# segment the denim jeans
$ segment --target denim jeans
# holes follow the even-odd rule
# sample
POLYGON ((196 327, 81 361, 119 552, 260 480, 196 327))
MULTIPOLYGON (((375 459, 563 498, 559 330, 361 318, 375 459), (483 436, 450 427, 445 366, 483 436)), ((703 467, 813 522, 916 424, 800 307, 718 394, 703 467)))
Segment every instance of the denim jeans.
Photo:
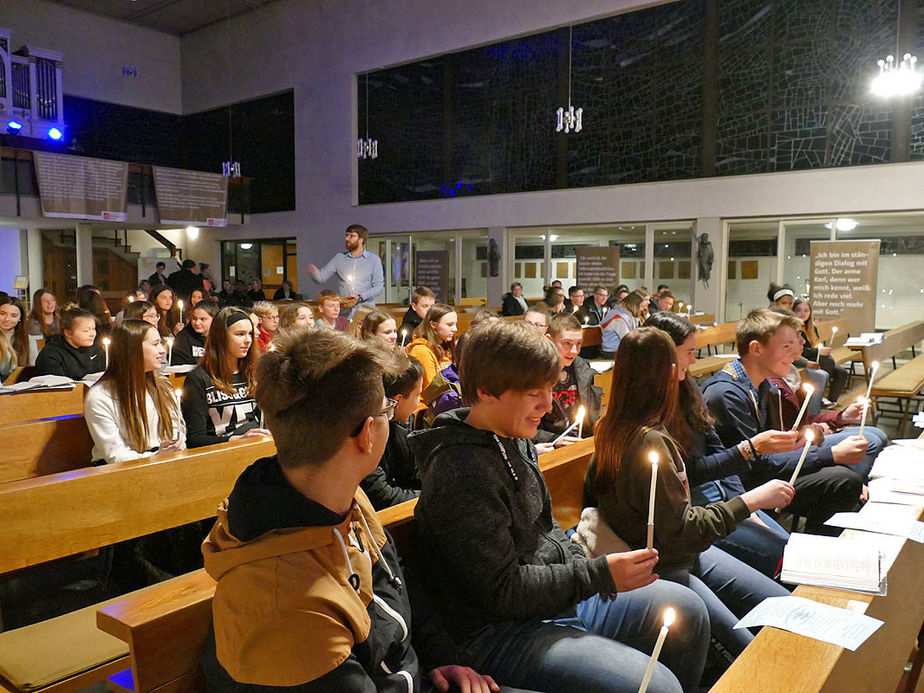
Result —
MULTIPOLYGON (((790 534, 764 510, 758 510, 756 514, 764 524, 748 519, 738 523, 734 531, 723 538, 716 541, 714 545, 744 563, 770 578, 775 578, 779 572, 783 551, 790 534)), ((729 499, 720 481, 702 483, 692 488, 691 493, 694 504, 700 506, 729 499)))
POLYGON ((673 570, 662 573, 663 577, 688 587, 702 598, 708 610, 712 636, 730 656, 729 661, 738 656, 753 639, 753 634, 746 629, 734 630, 734 625, 755 606, 768 597, 789 596, 789 591, 780 584, 717 547, 712 546, 699 554, 698 558, 690 568, 673 570))
POLYGON ((829 380, 829 375, 824 371, 820 369, 813 369, 805 368, 803 372, 805 377, 805 380, 813 386, 814 390, 810 398, 807 410, 808 415, 816 415, 820 413, 822 406, 822 400, 827 389, 829 380))
MULTIPOLYGON (((865 426, 863 436, 868 442, 867 454, 860 463, 855 465, 845 466, 853 471, 866 483, 868 475, 876 457, 883 448, 888 445, 888 436, 881 430, 873 426, 865 426)), ((820 447, 827 448, 833 447, 845 439, 851 436, 859 435, 859 426, 846 428, 836 433, 826 435, 820 447)))
POLYGON ((577 605, 577 612, 546 620, 538 619, 501 623, 484 628, 465 639, 459 650, 461 662, 483 674, 490 674, 499 684, 545 692, 576 691, 583 693, 636 693, 642 679, 667 608, 674 607, 677 617, 666 640, 648 690, 652 693, 674 693, 695 691, 703 670, 709 643, 709 619, 705 604, 693 591, 673 582, 660 579, 651 585, 609 598, 595 596, 577 605))

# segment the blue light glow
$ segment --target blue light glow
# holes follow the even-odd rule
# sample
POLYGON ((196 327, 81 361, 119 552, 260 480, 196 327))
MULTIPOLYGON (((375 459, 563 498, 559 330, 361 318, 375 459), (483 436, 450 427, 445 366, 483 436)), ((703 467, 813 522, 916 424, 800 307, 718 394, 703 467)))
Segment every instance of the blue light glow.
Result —
POLYGON ((23 124, 20 122, 15 120, 11 120, 7 122, 7 127, 9 130, 18 132, 23 128, 23 124))
POLYGON ((48 137, 53 140, 58 141, 63 137, 63 133, 57 128, 51 128, 48 132, 48 137))

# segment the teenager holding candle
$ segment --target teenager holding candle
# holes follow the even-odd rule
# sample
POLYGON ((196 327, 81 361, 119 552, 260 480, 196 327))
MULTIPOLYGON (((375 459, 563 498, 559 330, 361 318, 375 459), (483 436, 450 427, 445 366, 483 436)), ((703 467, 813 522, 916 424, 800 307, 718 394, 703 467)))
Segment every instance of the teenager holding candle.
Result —
POLYGON ((172 336, 178 333, 184 327, 179 318, 179 311, 175 303, 175 298, 173 290, 169 287, 165 285, 159 285, 152 288, 150 302, 153 303, 158 313, 158 328, 162 337, 172 336))
POLYGON ((749 631, 733 629, 739 619, 766 597, 789 595, 787 589, 712 544, 730 533, 755 511, 787 505, 795 493, 791 485, 775 479, 732 499, 701 507, 692 505, 687 474, 681 448, 665 429, 665 423, 673 419, 678 402, 675 344, 665 332, 652 327, 643 327, 625 336, 616 355, 610 399, 606 411, 595 431, 595 454, 586 472, 584 506, 597 508, 601 518, 633 549, 646 546, 652 488, 655 483, 653 532, 654 546, 659 552, 659 575, 693 589, 704 601, 709 612, 713 636, 735 657, 753 638, 749 631), (657 474, 653 472, 653 461, 657 461, 657 474))
POLYGON ((682 585, 655 579, 656 552, 644 550, 587 558, 579 545, 569 541, 552 517, 551 503, 532 442, 542 416, 551 409, 551 390, 561 371, 560 356, 549 341, 522 322, 490 321, 469 332, 460 363, 462 392, 468 407, 439 415, 432 428, 412 433, 408 439, 420 465, 423 486, 416 510, 418 552, 438 613, 456 641, 460 661, 509 684, 541 691, 601 691, 636 692, 648 663, 648 653, 661 626, 663 610, 672 605, 678 612, 677 637, 669 639, 651 684, 650 691, 696 691, 708 645, 708 619, 701 599, 682 585), (615 592, 615 600, 600 597, 615 592))
POLYGON ((185 426, 175 394, 168 380, 159 373, 165 354, 164 346, 157 330, 148 323, 137 320, 126 320, 113 331, 109 367, 87 394, 85 402, 85 418, 94 443, 92 459, 108 463, 120 462, 161 453, 176 452, 185 448, 185 426))
POLYGON ((453 360, 454 337, 456 333, 458 316, 454 309, 449 305, 437 303, 430 308, 426 317, 414 331, 414 339, 405 347, 408 355, 415 357, 424 367, 424 378, 423 386, 425 390, 436 375, 453 360))
POLYGON ((239 438, 269 435, 268 431, 260 428, 251 389, 252 372, 258 356, 254 341, 254 328, 248 313, 233 308, 224 308, 212 320, 200 365, 185 377, 182 407, 187 429, 186 445, 191 448, 220 443, 239 438))
POLYGON ((836 402, 841 395, 849 379, 849 373, 845 368, 836 365, 831 355, 831 348, 823 343, 814 322, 812 306, 808 299, 800 298, 794 301, 792 309, 794 313, 804 324, 801 333, 803 341, 802 357, 806 360, 808 368, 819 368, 829 375, 829 390, 827 396, 831 401, 836 402))
MULTIPOLYGON (((757 309, 739 321, 736 328, 736 338, 739 357, 709 379, 703 387, 703 396, 716 422, 716 429, 725 447, 736 445, 778 425, 779 417, 779 392, 767 379, 774 376, 785 377, 792 364, 802 353, 798 338, 801 322, 791 314, 786 315, 765 309, 757 309)), ((839 529, 825 526, 824 522, 836 512, 856 510, 862 490, 861 480, 855 473, 840 464, 855 464, 863 460, 852 455, 842 458, 837 447, 811 449, 796 485, 797 494, 789 509, 795 514, 806 517, 806 531, 821 534, 840 533, 839 529)), ((796 452, 766 455, 757 453, 747 470, 739 475, 746 488, 753 488, 772 478, 789 479, 800 455, 796 452)), ((856 441, 865 448, 865 441, 856 441)))
MULTIPOLYGON (((715 420, 711 415, 694 380, 686 376, 688 369, 696 362, 695 325, 686 318, 676 313, 658 312, 644 324, 665 331, 674 343, 676 363, 675 375, 678 380, 678 404, 671 419, 666 424, 666 429, 682 448, 693 504, 702 506, 721 501, 727 501, 746 492, 738 474, 747 475, 751 464, 760 464, 759 455, 793 451, 798 445, 799 435, 778 423, 777 430, 764 431, 727 449, 714 429, 715 420)), ((789 535, 765 510, 757 510, 747 519, 738 523, 732 533, 716 541, 715 545, 769 577, 778 575, 781 558, 789 535)))
POLYGON ((205 352, 205 344, 213 319, 219 311, 218 305, 212 301, 199 301, 189 313, 189 320, 185 327, 177 335, 173 347, 171 365, 196 365, 205 352))
POLYGON ((595 372, 586 360, 579 356, 582 339, 582 331, 580 323, 572 313, 563 312, 552 317, 549 324, 548 337, 559 353, 562 366, 558 381, 553 389, 553 412, 543 417, 540 429, 557 435, 562 433, 574 421, 577 410, 583 405, 586 413, 582 434, 593 435, 593 428, 600 415, 602 396, 602 390, 594 384, 595 372))
POLYGON ((62 375, 77 381, 90 374, 105 370, 105 354, 103 349, 96 341, 96 322, 93 315, 73 304, 67 304, 60 311, 61 334, 49 337, 44 347, 39 353, 36 360, 35 375, 62 375))

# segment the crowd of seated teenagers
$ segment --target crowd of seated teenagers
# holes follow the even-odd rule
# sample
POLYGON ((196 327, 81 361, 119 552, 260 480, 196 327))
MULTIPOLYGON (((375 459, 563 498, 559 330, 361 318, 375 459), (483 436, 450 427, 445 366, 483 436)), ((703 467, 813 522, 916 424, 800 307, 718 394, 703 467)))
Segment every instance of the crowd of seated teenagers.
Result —
MULTIPOLYGON (((641 493, 640 470, 649 469, 627 446, 644 430, 644 448, 657 447, 677 475, 665 475, 663 494, 660 479, 657 516, 663 529, 656 538, 661 576, 689 591, 671 598, 684 605, 702 637, 703 612, 711 617, 712 635, 727 658, 739 653, 751 638, 748 632, 731 631, 730 625, 753 605, 746 595, 773 595, 783 588, 769 579, 776 574, 786 534, 763 510, 787 505, 789 499, 803 505, 812 531, 826 531, 820 524, 833 512, 857 507, 863 474, 872 458, 864 440, 847 433, 823 455, 821 447, 807 465, 805 487, 785 485, 792 468, 799 434, 773 430, 774 415, 749 417, 735 406, 748 399, 749 389, 738 392, 745 377, 770 412, 775 391, 768 378, 785 394, 782 401, 798 406, 797 394, 785 389, 793 354, 801 353, 801 322, 788 315, 756 310, 739 324, 738 346, 742 359, 706 383, 708 410, 695 384, 684 375, 693 361, 693 324, 666 309, 647 323, 661 331, 632 329, 624 350, 617 349, 614 371, 614 397, 598 432, 596 469, 610 470, 588 474, 587 504, 599 505, 596 524, 579 528, 580 543, 607 555, 595 577, 604 580, 600 568, 618 588, 628 569, 641 582, 651 579, 656 555, 638 551, 627 564, 625 549, 645 546, 637 536, 645 519, 633 517, 630 491, 641 493), (738 576, 737 590, 699 578, 721 575, 723 569, 738 576), (614 553, 598 550, 615 537, 614 553), (640 394, 648 395, 649 410, 641 405, 640 394), (607 523, 614 532, 598 532, 607 523), (752 567, 738 566, 735 556, 752 567), (661 366, 653 354, 662 354, 661 366)), ((394 319, 374 309, 355 323, 357 336, 390 355, 388 368, 381 367, 382 389, 392 414, 387 441, 377 458, 379 463, 358 480, 376 509, 414 497, 427 487, 426 452, 433 437, 426 430, 410 435, 401 422, 420 409, 419 396, 451 412, 433 422, 436 441, 445 435, 453 446, 461 414, 452 411, 462 397, 466 368, 461 358, 466 342, 483 332, 500 341, 487 364, 480 358, 478 371, 489 371, 484 410, 513 420, 493 429, 491 416, 486 422, 495 437, 498 451, 519 491, 518 476, 508 457, 519 454, 518 464, 534 462, 536 446, 522 439, 543 440, 540 426, 553 436, 565 427, 581 402, 588 406, 588 434, 599 415, 599 392, 593 387, 592 372, 580 355, 581 321, 564 311, 550 318, 543 305, 528 312, 518 333, 513 333, 490 311, 481 311, 459 345, 453 340, 457 316, 449 305, 431 305, 406 348, 411 358, 400 356, 394 319), (520 348, 527 364, 545 363, 546 381, 535 383, 535 371, 514 373, 529 383, 511 381, 510 366, 521 362, 514 352, 520 348), (452 384, 434 397, 427 395, 425 361, 436 364, 428 385, 452 384), (521 408, 519 421, 501 401, 505 397, 521 408), (496 361, 503 362, 503 373, 489 367, 496 361), (513 382, 507 391, 497 388, 513 382), (495 326, 478 329, 483 322, 495 326)), ((264 428, 254 396, 253 377, 261 350, 280 358, 280 344, 293 351, 301 348, 287 335, 308 327, 301 337, 338 330, 317 330, 307 304, 293 304, 275 316, 281 333, 264 324, 264 316, 229 307, 217 312, 196 303, 186 326, 167 323, 168 333, 188 331, 202 339, 197 367, 187 377, 181 402, 159 374, 166 356, 161 331, 165 322, 156 305, 137 300, 127 305, 112 338, 110 367, 88 394, 86 415, 94 441, 94 460, 109 462, 230 440, 234 436, 269 435, 274 417, 267 411, 270 424, 264 428), (273 347, 257 348, 262 332, 273 347)), ((491 636, 461 648, 468 654, 454 658, 496 675, 499 681, 541 688, 557 674, 573 681, 575 663, 551 657, 552 642, 541 627, 519 631, 521 616, 536 616, 537 603, 493 603, 499 597, 480 594, 505 620, 491 636), (536 679, 507 669, 510 639, 532 643, 519 655, 528 658, 531 670, 546 672, 536 679), (510 617, 518 621, 518 630, 510 631, 510 617)), ((624 599, 622 605, 562 603, 558 594, 557 609, 538 616, 554 616, 574 606, 579 620, 567 623, 604 636, 584 643, 609 648, 620 639, 636 646, 654 633, 658 624, 632 618, 632 626, 647 631, 624 632, 613 626, 615 608, 622 615, 639 613, 640 604, 624 599)), ((469 592, 474 586, 458 565, 473 537, 453 535, 445 538, 461 555, 443 555, 444 538, 434 541, 434 549, 456 587, 444 587, 443 570, 436 589, 469 592)), ((688 662, 699 646, 694 642, 678 660, 665 657, 660 690, 690 689, 702 665, 688 662)), ((430 511, 446 523, 434 521, 431 530, 438 536, 451 517, 469 505, 444 495, 459 488, 459 478, 436 483, 430 511)), ((472 605, 456 604, 440 613, 457 642, 467 643, 473 619, 482 625, 483 614, 471 615, 472 605)), ((554 574, 548 583, 569 595, 585 594, 594 576, 589 561, 584 568, 570 567, 566 575, 582 574, 575 585, 554 574)), ((599 690, 635 690, 627 681, 637 675, 632 661, 637 653, 620 651, 627 660, 621 678, 604 666, 606 683, 599 690)), ((489 563, 498 556, 479 556, 488 561, 489 575, 495 568, 525 591, 542 591, 522 565, 508 576, 511 566, 489 563)), ((811 424, 840 427, 857 414, 849 410, 811 424)), ((519 534, 510 537, 514 553, 525 551, 519 534)), ((565 543, 566 550, 581 560, 586 551, 565 543)), ((320 683, 333 669, 316 678, 321 690, 343 690, 320 683)), ((541 489, 527 487, 533 504, 542 496, 541 489)), ((648 613, 658 594, 642 600, 648 613)), ((471 445, 492 448, 491 442, 483 438, 471 445)), ((558 527, 549 526, 554 541, 560 540, 558 527)), ((371 619, 382 615, 368 603, 371 619)), ((472 498, 484 495, 483 489, 472 489, 472 498)), ((87 332, 96 326, 84 315, 87 332)), ((544 517, 547 499, 536 510, 544 517)), ((356 343, 341 342, 349 352, 356 343)), ((217 670, 221 678, 229 673, 220 666, 217 670)), ((586 674, 590 691, 594 674, 586 674)), ((485 336, 485 355, 492 340, 485 336)), ((336 369, 343 366, 331 354, 336 369)), ((781 407, 780 416, 793 416, 781 407)), ((644 590, 625 595, 637 598, 644 590)))

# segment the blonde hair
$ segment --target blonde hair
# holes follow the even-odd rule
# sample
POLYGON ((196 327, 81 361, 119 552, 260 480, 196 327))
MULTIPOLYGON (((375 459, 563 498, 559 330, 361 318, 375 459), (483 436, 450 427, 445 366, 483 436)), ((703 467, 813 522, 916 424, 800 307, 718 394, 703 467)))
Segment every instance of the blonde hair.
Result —
POLYGON ((263 319, 274 315, 278 315, 279 311, 275 305, 268 301, 257 300, 259 301, 254 302, 251 311, 263 319))

